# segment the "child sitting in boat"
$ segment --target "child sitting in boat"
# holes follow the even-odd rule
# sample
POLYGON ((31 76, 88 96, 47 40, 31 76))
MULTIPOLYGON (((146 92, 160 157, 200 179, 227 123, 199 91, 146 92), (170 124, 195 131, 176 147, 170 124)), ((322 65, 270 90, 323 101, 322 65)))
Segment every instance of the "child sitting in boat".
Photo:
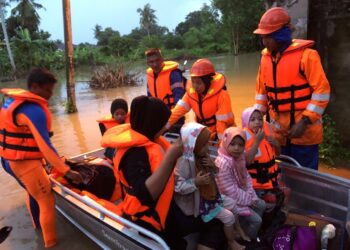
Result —
POLYGON ((208 153, 208 144, 211 134, 207 127, 197 123, 186 123, 181 130, 181 135, 184 147, 183 157, 179 160, 175 169, 175 193, 174 198, 176 203, 187 216, 200 216, 204 222, 208 222, 215 218, 219 219, 224 225, 224 232, 229 244, 230 249, 243 249, 244 247, 238 244, 235 239, 235 234, 234 225, 243 238, 245 236, 238 223, 235 217, 236 213, 236 205, 234 199, 219 194, 215 179, 216 168, 208 153))
POLYGON ((263 114, 258 110, 253 107, 249 107, 244 110, 242 114, 242 126, 245 132, 247 140, 245 145, 247 164, 247 168, 253 181, 253 187, 261 198, 269 197, 265 195, 269 193, 273 190, 278 190, 278 174, 280 171, 278 166, 275 161, 275 157, 280 154, 280 147, 278 142, 273 136, 273 132, 270 124, 263 120, 263 114))
POLYGON ((105 131, 114 126, 126 123, 129 123, 130 121, 128 110, 128 105, 127 103, 124 99, 118 98, 111 103, 110 112, 111 114, 104 117, 98 120, 97 119, 102 136, 105 132, 105 131))
MULTIPOLYGON (((118 98, 111 103, 110 111, 110 115, 106 116, 99 120, 97 120, 102 135, 109 129, 115 126, 126 123, 130 123, 130 119, 128 111, 128 105, 127 103, 124 99, 118 98)), ((115 153, 115 149, 111 148, 106 148, 104 155, 106 156, 106 158, 112 161, 114 153, 115 153)))
POLYGON ((232 127, 225 130, 218 152, 218 156, 215 161, 216 166, 219 168, 219 172, 216 178, 219 189, 222 194, 236 201, 239 218, 240 223, 244 231, 250 239, 256 239, 257 235, 262 223, 262 215, 265 210, 266 206, 265 202, 258 198, 254 190, 251 178, 246 168, 246 161, 244 151, 246 137, 244 131, 241 129, 236 127, 232 127))

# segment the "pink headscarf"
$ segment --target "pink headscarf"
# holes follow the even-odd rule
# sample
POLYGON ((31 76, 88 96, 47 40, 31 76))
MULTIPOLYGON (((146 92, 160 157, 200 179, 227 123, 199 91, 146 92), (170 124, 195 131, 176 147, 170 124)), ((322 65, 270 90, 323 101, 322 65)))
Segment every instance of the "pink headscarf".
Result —
POLYGON ((242 127, 244 128, 248 128, 250 118, 252 115, 254 111, 258 111, 259 112, 263 115, 261 112, 261 111, 254 107, 249 107, 245 109, 242 113, 241 119, 242 121, 242 127))
POLYGON ((245 188, 247 183, 247 178, 246 180, 247 173, 245 157, 244 153, 238 158, 236 159, 231 156, 227 151, 230 144, 233 139, 237 136, 240 136, 246 143, 246 135, 244 131, 240 128, 236 127, 230 127, 225 130, 221 144, 220 143, 219 153, 229 158, 232 162, 231 166, 234 166, 234 171, 237 175, 240 185, 245 188))

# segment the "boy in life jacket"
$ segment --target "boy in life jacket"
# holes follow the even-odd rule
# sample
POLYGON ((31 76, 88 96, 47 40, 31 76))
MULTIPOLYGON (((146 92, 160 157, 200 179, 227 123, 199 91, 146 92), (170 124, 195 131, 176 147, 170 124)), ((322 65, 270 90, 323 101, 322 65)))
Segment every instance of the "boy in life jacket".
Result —
POLYGON ((117 98, 111 103, 110 112, 111 114, 104 117, 98 120, 97 119, 102 136, 105 132, 105 131, 112 127, 122 124, 131 122, 130 121, 130 119, 128 111, 128 106, 127 102, 123 99, 121 98, 117 98))
MULTIPOLYGON (((102 136, 109 129, 118 125, 120 125, 126 123, 130 123, 130 115, 128 112, 128 105, 127 103, 124 99, 120 98, 116 98, 111 104, 110 111, 110 115, 106 116, 99 120, 97 120, 102 136)), ((115 149, 111 148, 106 148, 104 155, 110 162, 111 164, 115 151, 115 149)))
POLYGON ((51 116, 48 106, 48 100, 52 96, 54 87, 57 80, 51 72, 43 69, 33 69, 27 80, 28 90, 20 89, 1 89, 1 92, 5 95, 6 99, 0 111, 0 148, 1 164, 5 171, 15 178, 20 185, 27 191, 28 201, 27 206, 32 219, 34 228, 41 229, 43 236, 46 249, 53 246, 57 243, 55 223, 55 202, 49 179, 43 167, 43 160, 44 158, 56 169, 69 179, 78 184, 83 182, 82 178, 80 174, 72 170, 61 160, 52 144, 50 140, 51 128, 51 116))
POLYGON ((253 180, 253 186, 259 196, 268 199, 269 196, 265 195, 270 193, 270 191, 275 191, 279 190, 278 177, 280 170, 274 159, 280 154, 280 148, 279 144, 275 138, 270 124, 263 120, 263 113, 254 107, 249 107, 244 110, 242 114, 242 126, 244 129, 247 139, 245 147, 247 160, 247 168, 253 180))

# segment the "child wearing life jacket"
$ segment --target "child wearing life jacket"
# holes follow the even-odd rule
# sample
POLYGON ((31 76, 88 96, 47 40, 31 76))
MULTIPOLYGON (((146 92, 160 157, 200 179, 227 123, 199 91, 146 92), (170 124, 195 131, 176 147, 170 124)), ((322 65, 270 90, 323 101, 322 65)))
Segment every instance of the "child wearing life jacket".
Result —
POLYGON ((231 249, 243 249, 244 247, 238 244, 235 239, 235 235, 234 224, 236 224, 236 228, 243 238, 245 236, 234 216, 237 214, 235 201, 228 197, 221 195, 218 190, 215 179, 216 168, 208 153, 208 144, 211 134, 208 128, 198 123, 186 123, 181 130, 181 136, 184 147, 183 157, 179 160, 175 169, 175 193, 174 198, 176 203, 184 213, 188 216, 200 217, 206 223, 215 218, 219 219, 224 225, 224 232, 231 249))
POLYGON ((278 187, 277 176, 278 178, 279 168, 275 161, 275 156, 280 154, 280 147, 277 141, 273 136, 272 130, 269 123, 263 120, 263 114, 258 110, 253 107, 249 107, 244 110, 242 114, 242 126, 244 129, 247 139, 245 147, 247 154, 247 168, 253 180, 253 187, 257 192, 271 190, 278 187))
MULTIPOLYGON (((97 120, 102 135, 109 129, 118 125, 131 122, 130 121, 130 119, 128 111, 128 106, 127 102, 123 99, 121 98, 117 98, 111 103, 110 112, 111 114, 102 118, 98 120, 97 120)), ((115 153, 115 149, 111 148, 106 148, 104 155, 106 156, 106 158, 112 161, 114 153, 115 153)))
POLYGON ((102 136, 105 132, 105 131, 114 126, 126 123, 129 123, 130 121, 128 110, 128 106, 127 102, 123 99, 121 98, 117 98, 111 103, 110 112, 111 114, 104 117, 98 120, 97 119, 102 136))
POLYGON ((244 152, 246 137, 244 132, 242 129, 235 127, 231 127, 225 130, 218 152, 218 156, 215 161, 216 166, 220 169, 216 179, 220 192, 231 199, 235 200, 237 205, 237 211, 240 223, 244 231, 250 239, 255 239, 262 223, 262 215, 265 210, 266 206, 265 202, 258 198, 253 188, 252 180, 246 168, 246 160, 244 152))

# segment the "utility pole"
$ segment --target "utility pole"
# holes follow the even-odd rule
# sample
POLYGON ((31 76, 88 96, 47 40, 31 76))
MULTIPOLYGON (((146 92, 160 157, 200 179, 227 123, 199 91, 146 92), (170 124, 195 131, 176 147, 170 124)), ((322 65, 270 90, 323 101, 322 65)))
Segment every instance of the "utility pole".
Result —
POLYGON ((6 27, 5 18, 4 14, 5 0, 0 0, 0 15, 2 27, 5 42, 8 53, 8 54, 13 71, 14 72, 16 71, 16 67, 14 61, 11 49, 9 41, 6 27))
POLYGON ((74 74, 73 53, 72 36, 71 23, 70 0, 62 0, 63 2, 63 12, 64 26, 65 46, 66 68, 66 81, 67 97, 66 110, 68 113, 72 113, 77 112, 75 93, 75 83, 74 74))

